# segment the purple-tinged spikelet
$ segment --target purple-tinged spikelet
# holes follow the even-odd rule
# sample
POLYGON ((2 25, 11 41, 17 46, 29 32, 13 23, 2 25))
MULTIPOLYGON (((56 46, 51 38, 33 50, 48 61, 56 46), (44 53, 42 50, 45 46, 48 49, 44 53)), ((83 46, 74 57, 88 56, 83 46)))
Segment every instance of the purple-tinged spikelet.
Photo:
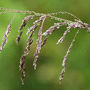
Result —
POLYGON ((45 45, 48 38, 48 35, 43 41, 42 45, 40 46, 43 47, 45 45))
POLYGON ((23 32, 22 30, 18 36, 17 36, 16 41, 17 45, 19 43, 21 36, 23 32))
POLYGON ((21 26, 20 26, 18 31, 19 31, 24 27, 25 27, 28 21, 34 17, 34 15, 30 15, 26 17, 25 17, 23 21, 22 22, 21 26))
POLYGON ((11 24, 11 22, 8 26, 4 35, 3 38, 4 40, 7 36, 8 38, 8 36, 10 32, 11 24))
POLYGON ((25 72, 26 69, 25 64, 25 56, 23 54, 20 61, 20 67, 19 65, 20 69, 21 70, 22 70, 21 78, 22 84, 23 86, 24 82, 25 72))

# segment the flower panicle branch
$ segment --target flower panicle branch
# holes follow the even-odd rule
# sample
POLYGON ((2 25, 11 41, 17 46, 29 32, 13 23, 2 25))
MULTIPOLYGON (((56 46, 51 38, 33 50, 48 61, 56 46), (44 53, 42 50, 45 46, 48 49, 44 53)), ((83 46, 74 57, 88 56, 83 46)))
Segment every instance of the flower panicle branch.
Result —
POLYGON ((21 31, 21 32, 20 33, 17 37, 16 40, 17 45, 18 44, 20 40, 21 36, 23 32, 23 30, 22 32, 21 30, 24 28, 22 27, 25 27, 28 21, 34 17, 34 15, 28 15, 30 16, 26 16, 22 22, 21 26, 19 28, 18 33, 20 30, 21 31))
POLYGON ((60 82, 62 82, 60 81, 64 78, 63 77, 65 70, 66 64, 66 60, 69 52, 70 52, 72 45, 73 47, 73 42, 74 42, 77 35, 80 29, 76 32, 74 39, 73 37, 73 39, 71 43, 65 56, 64 55, 63 64, 62 62, 63 70, 62 68, 61 74, 59 78, 60 82))
MULTIPOLYGON (((72 23, 67 23, 68 26, 66 31, 64 32, 62 37, 58 40, 57 44, 60 43, 62 43, 67 33, 70 32, 71 27, 72 28, 86 28, 84 27, 79 23, 77 22, 70 22, 72 23)), ((87 29, 88 29, 88 28, 87 27, 87 29)))
POLYGON ((22 70, 21 76, 22 86, 24 84, 24 80, 26 67, 25 62, 26 55, 30 54, 28 52, 30 49, 30 47, 33 41, 32 38, 31 38, 34 32, 33 30, 28 37, 27 42, 27 46, 25 50, 23 55, 21 56, 20 63, 20 67, 19 65, 20 70, 22 70))
POLYGON ((29 28, 26 34, 27 35, 38 27, 38 24, 34 24, 33 26, 29 28))
POLYGON ((41 48, 42 36, 42 30, 44 22, 46 18, 46 16, 43 16, 39 19, 41 20, 38 20, 37 19, 37 24, 38 22, 39 21, 42 21, 40 29, 38 34, 39 36, 37 41, 37 45, 36 52, 34 55, 35 58, 34 59, 33 63, 34 69, 36 69, 37 63, 38 53, 40 53, 41 48))
POLYGON ((18 31, 22 30, 22 28, 26 26, 27 22, 35 16, 33 15, 28 15, 30 16, 26 16, 22 22, 21 26, 20 26, 18 31))
POLYGON ((46 35, 52 34, 52 32, 56 31, 54 30, 61 28, 59 27, 66 24, 64 23, 54 23, 53 27, 52 25, 48 30, 45 30, 47 31, 42 34, 43 35, 48 36, 46 35))
POLYGON ((0 47, 0 52, 1 52, 7 41, 8 37, 9 34, 11 30, 9 29, 11 29, 11 25, 13 21, 15 16, 17 15, 15 14, 12 19, 9 25, 8 25, 4 35, 2 40, 4 40, 1 46, 0 47))
POLYGON ((70 33, 70 28, 66 30, 63 35, 58 41, 57 44, 60 43, 62 43, 64 38, 65 38, 65 36, 69 31, 70 33))
POLYGON ((82 21, 75 19, 75 21, 79 23, 82 27, 83 29, 87 29, 90 34, 90 25, 86 23, 83 23, 82 21))

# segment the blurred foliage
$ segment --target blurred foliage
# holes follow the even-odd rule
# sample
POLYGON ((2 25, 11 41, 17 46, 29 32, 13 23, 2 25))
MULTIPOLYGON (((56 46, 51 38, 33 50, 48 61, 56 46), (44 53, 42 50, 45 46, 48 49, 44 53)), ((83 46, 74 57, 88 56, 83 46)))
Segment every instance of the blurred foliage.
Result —
MULTIPOLYGON (((16 45, 15 41, 18 34, 18 29, 23 19, 26 15, 20 14, 19 12, 15 18, 12 24, 11 31, 7 42, 6 45, 0 54, 0 90, 90 90, 90 78, 89 80, 90 74, 90 64, 89 59, 90 61, 90 54, 89 56, 90 51, 89 49, 90 43, 88 40, 90 39, 90 35, 86 30, 82 29, 80 31, 76 38, 76 40, 68 56, 66 66, 66 71, 64 77, 61 84, 59 84, 59 78, 58 80, 61 71, 63 67, 61 66, 63 59, 64 56, 74 36, 77 29, 71 29, 71 32, 67 34, 65 39, 62 44, 56 44, 58 40, 66 29, 66 27, 64 26, 54 32, 49 38, 46 44, 42 49, 40 54, 39 55, 37 68, 35 71, 33 68, 33 59, 34 59, 33 55, 35 52, 36 46, 35 41, 31 47, 30 54, 27 56, 26 61, 26 73, 25 82, 24 86, 22 86, 20 78, 21 73, 19 70, 19 66, 20 58, 23 53, 26 46, 26 38, 27 40, 26 32, 28 28, 32 25, 33 20, 29 22, 27 26, 24 28, 24 32, 20 41, 19 45, 16 45)), ((89 24, 90 8, 90 4, 89 0, 0 0, 0 7, 8 8, 12 9, 23 10, 27 11, 28 10, 43 13, 49 13, 61 11, 66 11, 71 13, 75 15, 80 18, 83 22, 85 22, 89 24)), ((3 36, 8 24, 9 24, 14 14, 4 14, 0 15, 0 44, 1 46, 3 36)), ((44 31, 50 27, 55 21, 48 18, 45 22, 43 30, 44 31)), ((65 18, 71 20, 72 20, 72 17, 67 15, 63 16, 64 15, 57 16, 60 17, 65 18)), ((37 37, 38 28, 33 37, 34 41, 37 37)))

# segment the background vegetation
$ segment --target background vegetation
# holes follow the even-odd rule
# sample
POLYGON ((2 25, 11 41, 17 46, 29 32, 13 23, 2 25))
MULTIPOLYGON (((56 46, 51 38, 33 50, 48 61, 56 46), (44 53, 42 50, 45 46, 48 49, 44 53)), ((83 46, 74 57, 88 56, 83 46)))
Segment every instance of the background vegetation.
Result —
MULTIPOLYGON (((19 66, 20 58, 23 53, 26 46, 26 38, 27 40, 26 32, 29 27, 32 26, 32 23, 36 18, 30 21, 26 27, 24 28, 24 32, 22 36, 21 40, 17 46, 15 42, 15 41, 18 34, 18 29, 21 24, 23 19, 26 15, 27 14, 20 14, 19 12, 15 18, 12 24, 11 31, 9 35, 8 41, 2 52, 0 54, 0 90, 90 90, 90 64, 89 59, 90 61, 90 54, 89 56, 90 50, 89 51, 90 43, 89 41, 90 37, 90 33, 86 33, 88 32, 82 28, 76 38, 76 40, 67 59, 66 67, 66 71, 64 75, 64 79, 62 80, 62 84, 59 84, 59 78, 58 80, 61 71, 63 67, 61 65, 65 54, 74 36, 77 29, 71 29, 71 32, 67 34, 62 44, 56 44, 58 40, 63 34, 63 33, 66 29, 66 27, 64 26, 57 30, 51 35, 50 36, 44 48, 42 48, 41 52, 39 55, 37 68, 35 71, 33 68, 33 61, 34 57, 33 56, 35 52, 36 48, 36 46, 35 42, 32 44, 30 54, 27 56, 26 61, 26 71, 25 84, 22 86, 20 78, 21 73, 19 70, 19 66)), ((13 9, 23 10, 27 11, 28 10, 37 12, 42 13, 49 13, 61 11, 66 11, 71 13, 75 15, 80 18, 83 22, 90 24, 90 5, 89 0, 1 0, 0 3, 0 7, 3 7, 13 9)), ((7 27, 11 20, 14 14, 1 14, 0 17, 0 44, 1 46, 3 36, 7 27)), ((48 18, 45 22, 43 30, 43 32, 49 28, 55 21, 48 18)), ((58 15, 58 17, 66 18, 67 19, 72 20, 74 19, 70 16, 65 14, 66 15, 58 15)), ((39 28, 37 28, 34 35, 33 40, 37 39, 37 33, 39 28)))

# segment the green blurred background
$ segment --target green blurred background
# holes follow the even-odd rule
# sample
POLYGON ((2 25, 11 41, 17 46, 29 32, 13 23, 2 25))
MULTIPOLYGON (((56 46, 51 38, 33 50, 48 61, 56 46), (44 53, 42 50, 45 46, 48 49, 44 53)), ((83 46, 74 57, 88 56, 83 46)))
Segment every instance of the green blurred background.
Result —
MULTIPOLYGON (((32 43, 30 54, 27 56, 26 61, 26 69, 25 84, 22 86, 20 78, 21 77, 21 73, 19 70, 19 66, 20 58, 24 51, 26 46, 26 41, 28 36, 26 36, 26 32, 29 27, 33 25, 32 22, 39 18, 36 18, 30 21, 24 29, 24 32, 19 43, 19 45, 16 45, 15 41, 18 34, 18 29, 21 24, 23 19, 27 14, 19 14, 21 13, 17 14, 12 24, 11 31, 8 38, 8 41, 0 54, 0 90, 90 90, 90 54, 89 56, 90 51, 89 49, 90 43, 89 41, 90 37, 90 33, 86 33, 88 32, 82 28, 77 36, 73 46, 68 56, 66 64, 66 71, 64 75, 64 79, 63 79, 61 84, 59 84, 59 78, 61 71, 63 67, 61 65, 64 57, 73 38, 75 34, 75 32, 79 29, 71 29, 71 32, 67 34, 62 44, 56 44, 58 40, 63 34, 63 33, 66 29, 66 25, 57 30, 51 35, 50 36, 46 44, 42 49, 40 54, 39 55, 37 68, 35 71, 33 68, 33 62, 34 58, 33 56, 35 52, 36 46, 35 39, 37 39, 38 28, 37 28, 33 37, 34 41, 33 45, 32 43)), ((71 13, 75 15, 80 18, 83 22, 90 24, 90 1, 88 0, 0 0, 0 7, 3 7, 13 9, 28 11, 27 10, 38 12, 41 13, 49 13, 62 11, 66 11, 71 13)), ((7 27, 11 20, 14 14, 9 14, 5 13, 7 14, 1 14, 0 17, 0 44, 1 46, 3 36, 7 27)), ((47 18, 44 24, 43 31, 43 32, 49 28, 51 26, 57 21, 52 20, 49 18, 47 18)), ((70 16, 65 14, 66 15, 59 15, 57 16, 63 18, 67 19, 72 20, 74 19, 70 16)))

